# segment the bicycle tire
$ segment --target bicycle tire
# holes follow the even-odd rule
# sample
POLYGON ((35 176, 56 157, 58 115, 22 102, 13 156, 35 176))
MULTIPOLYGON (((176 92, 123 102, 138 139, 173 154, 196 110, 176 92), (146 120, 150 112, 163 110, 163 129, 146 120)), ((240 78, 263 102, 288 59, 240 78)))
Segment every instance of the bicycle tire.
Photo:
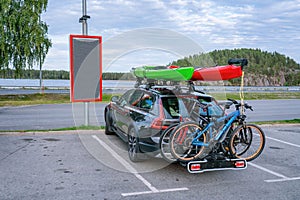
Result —
POLYGON ((169 144, 170 138, 170 136, 172 132, 178 125, 178 122, 177 124, 173 124, 168 127, 168 128, 164 130, 160 138, 159 144, 160 150, 161 155, 164 160, 170 163, 174 163, 178 160, 172 156, 170 148, 170 142, 169 144))
MULTIPOLYGON (((175 128, 171 134, 170 141, 170 147, 171 153, 175 159, 176 158, 178 161, 187 162, 193 160, 194 160, 200 157, 204 149, 204 146, 196 146, 191 144, 192 140, 197 136, 196 131, 202 131, 202 128, 198 123, 190 121, 191 122, 185 122, 181 123, 175 128)), ((204 133, 198 140, 204 143, 206 142, 206 136, 204 133)))
POLYGON ((265 144, 265 135, 261 128, 256 125, 252 124, 246 124, 245 126, 241 125, 236 128, 230 138, 229 147, 230 153, 236 157, 241 159, 245 159, 247 161, 251 161, 257 158, 262 152, 264 148, 265 144))

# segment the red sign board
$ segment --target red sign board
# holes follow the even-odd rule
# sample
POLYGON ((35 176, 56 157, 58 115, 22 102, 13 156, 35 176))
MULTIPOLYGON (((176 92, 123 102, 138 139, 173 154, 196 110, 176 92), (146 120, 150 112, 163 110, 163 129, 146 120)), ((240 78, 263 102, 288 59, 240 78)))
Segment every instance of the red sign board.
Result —
POLYGON ((70 91, 70 98, 72 102, 83 102, 102 101, 102 36, 74 35, 70 35, 70 84, 71 82, 70 91))

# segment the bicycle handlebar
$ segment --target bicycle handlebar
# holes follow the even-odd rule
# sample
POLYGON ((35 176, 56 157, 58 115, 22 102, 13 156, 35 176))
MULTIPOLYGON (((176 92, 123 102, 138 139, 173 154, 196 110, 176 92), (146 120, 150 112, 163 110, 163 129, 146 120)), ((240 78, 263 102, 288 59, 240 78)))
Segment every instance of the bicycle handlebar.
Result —
MULTIPOLYGON (((241 108, 242 104, 237 101, 233 99, 227 99, 232 102, 234 103, 232 104, 235 104, 236 109, 239 109, 240 106, 241 108)), ((251 107, 249 104, 245 103, 243 106, 247 109, 251 109, 249 110, 253 111, 252 105, 251 107)))
POLYGON ((238 104, 238 102, 236 100, 228 98, 228 100, 234 103, 234 104, 238 104))
POLYGON ((250 109, 252 112, 253 110, 252 106, 251 106, 247 104, 244 105, 246 109, 250 109))

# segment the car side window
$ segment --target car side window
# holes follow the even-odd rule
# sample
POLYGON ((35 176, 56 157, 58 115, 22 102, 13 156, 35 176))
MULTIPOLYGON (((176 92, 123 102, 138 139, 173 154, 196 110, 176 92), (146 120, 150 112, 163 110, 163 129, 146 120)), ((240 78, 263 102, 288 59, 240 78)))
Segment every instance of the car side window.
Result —
POLYGON ((189 114, 183 101, 181 98, 173 97, 165 97, 161 99, 163 100, 162 101, 164 113, 167 119, 176 119, 180 117, 180 116, 184 117, 188 117, 189 115, 189 114))
POLYGON ((129 102, 131 105, 145 110, 150 110, 152 109, 154 104, 155 98, 153 95, 137 90, 139 91, 134 92, 129 102))
POLYGON ((150 110, 151 110, 154 104, 154 97, 151 95, 144 93, 137 106, 143 109, 150 110))
POLYGON ((136 90, 131 96, 130 101, 129 99, 129 104, 133 106, 137 106, 140 100, 143 95, 143 92, 139 90, 136 90))
POLYGON ((119 100, 119 104, 125 106, 123 105, 127 105, 132 94, 134 90, 130 90, 128 91, 121 96, 119 100))
POLYGON ((180 116, 179 111, 179 106, 178 99, 176 98, 163 98, 163 104, 164 112, 166 116, 166 118, 178 118, 180 116))

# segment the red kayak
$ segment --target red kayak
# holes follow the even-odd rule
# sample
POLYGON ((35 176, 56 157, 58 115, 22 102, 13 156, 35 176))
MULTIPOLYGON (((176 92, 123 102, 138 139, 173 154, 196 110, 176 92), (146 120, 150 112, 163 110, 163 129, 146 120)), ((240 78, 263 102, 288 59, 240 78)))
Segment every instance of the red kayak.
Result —
POLYGON ((231 65, 227 65, 225 66, 220 66, 205 68, 201 68, 195 69, 192 77, 191 80, 195 81, 199 80, 204 81, 214 81, 227 80, 240 77, 242 76, 242 67, 240 66, 231 65))

